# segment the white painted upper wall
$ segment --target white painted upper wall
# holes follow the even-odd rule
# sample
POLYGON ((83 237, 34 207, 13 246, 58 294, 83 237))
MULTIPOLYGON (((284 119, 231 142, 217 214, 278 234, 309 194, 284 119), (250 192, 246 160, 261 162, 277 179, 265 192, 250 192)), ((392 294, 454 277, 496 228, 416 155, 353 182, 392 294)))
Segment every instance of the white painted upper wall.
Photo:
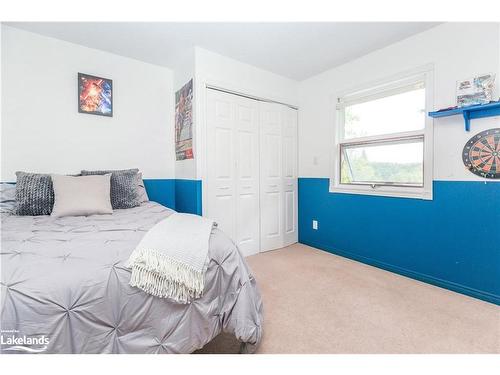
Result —
POLYGON ((272 73, 201 48, 195 47, 195 54, 196 74, 195 79, 196 87, 195 94, 197 98, 195 116, 196 126, 195 151, 198 158, 196 164, 196 177, 203 180, 206 175, 206 109, 206 85, 211 85, 261 98, 272 100, 294 105, 298 105, 298 82, 294 80, 272 73))
POLYGON ((279 75, 221 55, 196 46, 195 50, 196 68, 196 76, 199 84, 203 84, 207 83, 254 96, 282 102, 293 105, 298 105, 298 82, 279 75))
MULTIPOLYGON (((497 72, 497 89, 494 97, 498 99, 498 85, 500 66, 500 27, 498 23, 447 23, 424 32, 301 82, 299 88, 299 176, 304 177, 330 177, 333 160, 333 140, 335 116, 334 99, 337 93, 431 63, 434 65, 434 106, 431 110, 447 107, 455 105, 456 81, 467 78, 479 73, 497 72)), ((434 180, 484 180, 466 170, 462 162, 462 149, 467 140, 478 132, 491 128, 500 126, 500 117, 472 120, 471 132, 464 132, 463 117, 455 116, 434 120, 434 180)))
POLYGON ((99 169, 140 168, 146 178, 174 178, 173 72, 169 69, 9 27, 2 26, 2 150, 1 175, 2 181, 13 181, 17 170, 38 172, 71 173, 84 169, 99 169), (86 73, 113 79, 113 118, 78 113, 77 106, 77 72, 86 73))
MULTIPOLYGON (((298 82, 293 80, 255 67, 195 46, 194 51, 195 70, 194 77, 195 89, 194 93, 195 101, 194 119, 195 123, 194 146, 194 152, 195 160, 176 161, 176 178, 203 179, 206 171, 205 142, 206 137, 205 98, 207 84, 257 97, 278 101, 293 105, 298 105, 298 82)), ((183 85, 175 79, 178 87, 183 85)), ((185 84, 189 78, 184 75, 185 84)), ((174 74, 177 74, 178 69, 174 69, 174 74)))

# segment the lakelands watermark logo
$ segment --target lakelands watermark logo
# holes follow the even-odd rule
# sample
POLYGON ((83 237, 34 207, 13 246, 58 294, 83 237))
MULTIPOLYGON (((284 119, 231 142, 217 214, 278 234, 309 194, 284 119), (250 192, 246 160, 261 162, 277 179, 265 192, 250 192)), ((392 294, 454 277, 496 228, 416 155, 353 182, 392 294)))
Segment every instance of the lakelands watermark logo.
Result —
POLYGON ((2 352, 17 352, 36 353, 40 353, 45 351, 50 341, 49 337, 45 335, 26 335, 20 334, 19 330, 0 330, 0 343, 2 352))

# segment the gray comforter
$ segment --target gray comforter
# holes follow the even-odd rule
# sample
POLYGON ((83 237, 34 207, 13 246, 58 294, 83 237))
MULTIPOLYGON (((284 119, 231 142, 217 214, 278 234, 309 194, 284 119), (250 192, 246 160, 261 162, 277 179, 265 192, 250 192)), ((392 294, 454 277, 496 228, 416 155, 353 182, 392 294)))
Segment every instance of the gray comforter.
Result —
MULTIPOLYGON (((1 283, 1 326, 4 342, 8 335, 49 338, 45 352, 52 353, 190 353, 202 347, 222 331, 233 334, 242 344, 242 351, 253 352, 260 341, 262 330, 262 302, 256 283, 238 249, 230 239, 217 229, 213 230, 210 240, 209 261, 203 297, 185 305, 151 296, 128 285, 130 274, 124 263, 147 230, 174 211, 150 201, 137 208, 116 211, 111 215, 100 215, 54 219, 48 216, 31 217, 2 214, 1 283)), ((2 345, 3 353, 7 352, 8 345, 2 345)))

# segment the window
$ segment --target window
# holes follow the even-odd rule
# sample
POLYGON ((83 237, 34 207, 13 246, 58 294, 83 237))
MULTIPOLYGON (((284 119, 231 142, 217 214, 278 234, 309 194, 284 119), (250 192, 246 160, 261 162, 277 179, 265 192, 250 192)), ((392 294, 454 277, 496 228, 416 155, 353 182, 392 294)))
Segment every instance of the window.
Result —
POLYGON ((426 70, 394 79, 360 90, 346 94, 337 98, 336 108, 337 112, 336 161, 330 190, 336 192, 432 199, 432 119, 427 116, 427 111, 432 105, 431 91, 432 83, 430 70, 426 70))

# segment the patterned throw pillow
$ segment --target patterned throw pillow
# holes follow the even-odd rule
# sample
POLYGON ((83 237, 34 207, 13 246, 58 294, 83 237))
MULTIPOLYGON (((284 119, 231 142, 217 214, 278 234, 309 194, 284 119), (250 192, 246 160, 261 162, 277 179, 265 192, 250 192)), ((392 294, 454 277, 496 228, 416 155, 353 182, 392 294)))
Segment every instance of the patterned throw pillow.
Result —
POLYGON ((47 174, 26 173, 19 170, 16 174, 17 179, 15 196, 17 205, 16 210, 16 215, 27 216, 50 215, 54 204, 54 194, 51 176, 47 174))
POLYGON ((148 202, 149 202, 149 199, 145 186, 142 176, 142 173, 138 173, 137 177, 138 185, 140 200, 141 203, 148 202))
POLYGON ((82 176, 89 175, 102 175, 111 173, 111 202, 113 209, 123 209, 136 207, 140 205, 141 201, 138 182, 138 177, 139 169, 130 169, 128 170, 110 170, 90 171, 82 170, 81 172, 82 176))

